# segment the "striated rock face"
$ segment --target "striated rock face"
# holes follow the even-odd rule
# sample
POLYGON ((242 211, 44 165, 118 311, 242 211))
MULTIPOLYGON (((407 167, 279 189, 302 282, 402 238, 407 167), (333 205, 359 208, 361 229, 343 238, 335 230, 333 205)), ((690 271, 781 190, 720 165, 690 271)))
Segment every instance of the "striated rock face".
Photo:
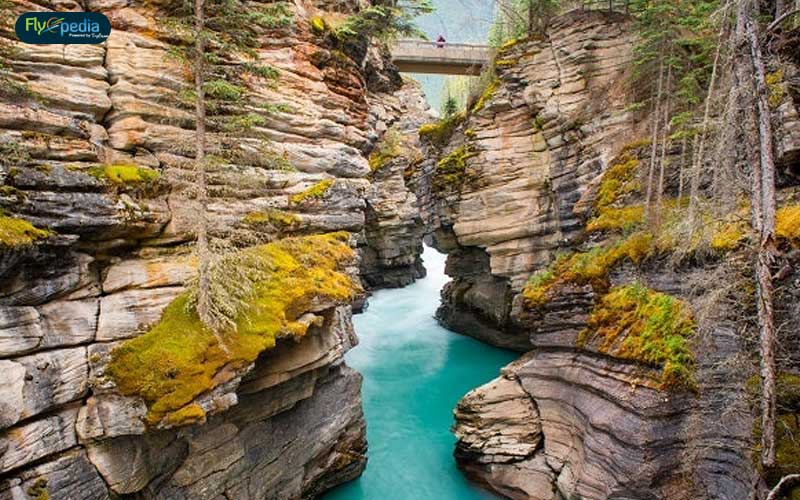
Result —
POLYGON ((420 161, 421 155, 416 132, 421 125, 430 119, 421 89, 416 82, 410 80, 405 82, 401 89, 390 94, 379 94, 373 97, 371 116, 375 123, 375 129, 385 135, 372 155, 371 184, 366 193, 365 226, 366 245, 362 251, 361 273, 366 284, 371 288, 402 287, 425 275, 421 258, 424 227, 420 218, 416 195, 406 187, 404 173, 411 163, 420 161), (389 151, 383 156, 381 150, 389 151))
MULTIPOLYGON (((122 396, 105 372, 112 349, 148 330, 196 272, 192 246, 197 207, 192 198, 194 116, 180 96, 193 85, 177 59, 170 54, 177 40, 164 30, 155 6, 90 0, 84 3, 64 2, 55 8, 102 11, 112 21, 112 33, 105 45, 38 46, 15 43, 3 29, 3 55, 12 69, 14 86, 0 91, 0 204, 3 215, 51 232, 33 243, 0 247, 0 499, 50 498, 67 499, 129 495, 134 498, 309 498, 358 475, 365 465, 366 442, 360 400, 360 376, 344 365, 343 354, 356 343, 349 305, 316 301, 296 319, 310 328, 301 342, 284 340, 249 366, 225 367, 214 376, 213 388, 193 400, 202 413, 188 416, 177 429, 161 422, 158 429, 145 423, 146 403, 137 397, 122 396)), ((277 107, 262 113, 254 128, 240 134, 209 128, 209 220, 212 243, 236 249, 286 236, 345 230, 364 256, 363 275, 371 286, 399 286, 420 275, 421 232, 413 195, 403 186, 400 163, 385 175, 371 177, 367 156, 389 126, 402 121, 407 128, 425 111, 418 87, 404 83, 385 63, 380 47, 371 47, 361 62, 342 55, 310 30, 308 19, 320 8, 307 2, 285 4, 292 20, 282 27, 260 31, 254 60, 277 71, 277 79, 250 77, 247 83, 252 100, 277 107), (319 197, 301 195, 322 181, 329 185, 319 197)), ((53 8, 51 2, 12 2, 9 14, 53 8)), ((241 72, 245 61, 231 61, 232 71, 241 72)))
POLYGON ((411 183, 420 199, 421 213, 439 248, 450 253, 448 271, 455 281, 445 292, 439 318, 450 328, 502 346, 523 351, 531 347, 524 333, 516 332, 508 317, 507 307, 493 308, 496 319, 485 313, 485 303, 510 303, 510 295, 519 291, 532 272, 547 263, 554 251, 582 235, 580 200, 593 180, 600 174, 622 145, 631 140, 634 126, 632 114, 625 110, 627 102, 625 69, 631 58, 632 36, 625 18, 594 12, 574 12, 554 20, 545 39, 517 45, 498 55, 499 85, 480 110, 475 110, 440 152, 430 151, 430 159, 419 166, 411 183), (465 153, 466 175, 451 185, 434 185, 438 159, 458 151, 465 153), (486 269, 477 273, 475 263, 486 269))
MULTIPOLYGON (((456 460, 469 477, 505 497, 531 499, 572 498, 714 498, 737 499, 752 497, 759 479, 752 462, 752 416, 745 382, 752 369, 747 353, 755 349, 741 333, 743 318, 751 314, 736 285, 744 260, 682 265, 655 259, 637 267, 629 263, 612 267, 607 277, 609 287, 634 283, 682 299, 694 313, 699 326, 692 342, 696 387, 664 391, 660 371, 648 363, 609 354, 609 349, 579 338, 599 297, 591 284, 559 283, 538 307, 526 307, 521 292, 530 276, 555 260, 556 253, 603 246, 603 240, 585 230, 603 174, 621 152, 630 153, 646 128, 626 109, 630 101, 629 74, 634 42, 629 18, 613 14, 575 11, 556 18, 542 40, 526 40, 499 51, 496 82, 463 121, 457 121, 451 138, 428 140, 428 159, 417 166, 409 182, 420 200, 421 214, 438 249, 448 252, 447 272, 454 280, 445 287, 437 316, 447 327, 490 343, 528 353, 505 369, 502 376, 465 396, 456 409, 456 460)), ((788 186, 795 168, 796 112, 790 100, 775 111, 783 117, 778 155, 788 186)), ((792 300, 776 299, 782 320, 794 324, 792 300)), ((789 271, 782 279, 788 289, 796 289, 796 274, 789 271)))

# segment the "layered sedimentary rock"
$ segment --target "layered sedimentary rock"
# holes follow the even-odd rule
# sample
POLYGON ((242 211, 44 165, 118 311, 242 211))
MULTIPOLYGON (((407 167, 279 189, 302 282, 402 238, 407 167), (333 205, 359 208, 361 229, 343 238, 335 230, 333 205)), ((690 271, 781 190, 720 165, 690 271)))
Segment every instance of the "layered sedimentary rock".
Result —
POLYGON ((523 332, 515 333, 507 312, 495 307, 494 319, 481 310, 486 301, 507 304, 512 293, 519 291, 531 272, 548 262, 554 250, 581 236, 581 227, 576 204, 622 145, 631 140, 633 121, 627 107, 625 71, 631 56, 632 38, 625 18, 576 12, 554 20, 545 38, 506 49, 497 56, 499 84, 493 84, 469 118, 442 149, 420 165, 412 182, 420 199, 422 217, 434 233, 438 246, 452 255, 449 267, 455 280, 444 295, 440 318, 454 329, 508 347, 524 351, 531 346, 523 332), (460 156, 465 165, 464 174, 436 184, 437 164, 449 154, 460 156), (474 272, 476 261, 487 271, 474 272), (467 323, 463 315, 475 316, 467 323))
MULTIPOLYGON (((104 45, 25 45, 13 42, 4 27, 3 56, 11 69, 0 95, 0 165, 3 243, 0 267, 0 498, 100 498, 124 493, 143 498, 308 498, 359 474, 365 464, 366 444, 360 402, 360 376, 344 365, 343 355, 355 342, 348 304, 318 301, 298 320, 310 329, 300 342, 287 339, 249 365, 220 370, 211 389, 194 399, 204 415, 188 415, 179 428, 145 421, 146 405, 139 397, 121 395, 105 371, 111 351, 157 323, 164 308, 183 292, 197 265, 192 249, 198 208, 192 197, 194 117, 184 98, 193 83, 175 53, 175 42, 155 6, 130 6, 125 2, 91 1, 57 8, 102 11, 112 21, 112 34, 104 45)), ((395 179, 371 178, 367 157, 388 126, 403 117, 425 112, 415 86, 406 86, 385 63, 380 47, 371 47, 358 63, 335 49, 309 26, 310 16, 324 13, 311 3, 261 4, 283 20, 260 30, 252 61, 230 61, 239 73, 246 63, 272 68, 267 77, 247 76, 249 100, 266 107, 248 109, 261 115, 245 133, 209 127, 209 230, 213 244, 234 250, 288 236, 343 230, 353 233, 353 245, 376 255, 370 274, 396 274, 375 286, 405 283, 417 276, 420 236, 412 195, 395 179)), ((52 8, 50 3, 13 2, 9 14, 52 8)), ((348 14, 354 7, 339 5, 348 14)))
MULTIPOLYGON (((754 368, 748 356, 749 340, 741 334, 742 322, 751 309, 736 281, 749 272, 741 253, 698 266, 690 261, 679 266, 662 258, 611 263, 597 288, 590 279, 559 280, 550 275, 559 253, 581 252, 588 260, 625 241, 625 230, 617 241, 586 230, 586 222, 596 211, 599 184, 612 165, 647 155, 638 140, 647 134, 643 124, 629 109, 632 92, 629 79, 634 41, 629 18, 614 14, 575 11, 554 19, 543 39, 515 42, 500 50, 495 64, 498 78, 465 117, 420 130, 432 157, 418 166, 409 180, 421 202, 421 213, 438 248, 448 252, 447 273, 455 279, 444 289, 438 318, 450 328, 488 342, 528 353, 504 369, 502 376, 465 396, 456 409, 456 460, 469 477, 506 497, 525 499, 578 498, 749 498, 758 486, 752 459, 753 421, 746 381, 754 368), (694 313, 697 329, 691 343, 694 374, 690 387, 668 387, 658 365, 618 351, 626 332, 604 344, 586 333, 590 315, 610 289, 632 284, 678 300, 694 313), (521 293, 536 271, 540 283, 556 282, 534 306, 521 293)), ((795 102, 787 98, 773 111, 782 118, 777 149, 784 189, 779 201, 791 199, 796 167, 795 102)), ((796 258, 792 256, 782 280, 786 289, 796 290, 796 258)), ((778 298, 781 320, 794 324, 792 299, 778 298)), ((665 153, 671 166, 679 163, 673 147, 665 153)), ((669 192, 677 191, 677 177, 667 180, 669 192)), ((785 333, 782 345, 791 346, 792 333, 785 333)))

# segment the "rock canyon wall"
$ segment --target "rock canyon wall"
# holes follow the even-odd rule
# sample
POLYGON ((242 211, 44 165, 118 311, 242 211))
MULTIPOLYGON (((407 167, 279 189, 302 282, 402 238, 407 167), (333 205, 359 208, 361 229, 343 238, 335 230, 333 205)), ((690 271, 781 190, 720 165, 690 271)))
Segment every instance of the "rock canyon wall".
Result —
MULTIPOLYGON (((587 498, 750 498, 759 487, 753 459, 753 416, 747 380, 758 367, 750 355, 756 349, 743 331, 752 330, 753 304, 740 294, 749 259, 741 253, 696 255, 693 240, 662 242, 635 230, 642 215, 638 167, 649 160, 649 116, 631 106, 634 35, 632 18, 615 13, 574 11, 554 19, 543 37, 510 43, 500 49, 495 62, 497 78, 466 114, 425 127, 419 132, 427 144, 426 158, 410 172, 409 181, 420 201, 421 214, 437 247, 448 253, 447 273, 454 279, 444 288, 438 319, 452 330, 527 354, 504 369, 499 378, 469 393, 456 408, 456 460, 468 476, 506 497, 524 499, 587 498), (644 303, 670 304, 670 319, 692 310, 694 334, 680 357, 687 366, 656 361, 644 353, 649 348, 663 353, 664 345, 636 350, 634 306, 612 302, 628 293, 644 303), (684 384, 670 385, 667 371, 692 372, 684 384), (677 247, 686 249, 683 260, 665 257, 677 247), (629 214, 631 221, 611 220, 629 214)), ((774 105, 775 123, 780 123, 778 161, 784 174, 778 204, 796 204, 796 101, 787 97, 774 105)), ((792 296, 797 292, 797 262, 789 259, 777 310, 787 325, 781 345, 790 346, 797 327, 792 296)), ((674 173, 666 178, 667 191, 676 197, 680 152, 672 143, 663 154, 674 173)), ((784 367, 794 374, 798 366, 792 353, 784 367)), ((724 246, 715 235, 711 245, 718 251, 724 246)))
MULTIPOLYGON (((229 363, 213 373, 206 388, 195 392, 179 410, 153 418, 141 396, 124 395, 107 371, 114 349, 143 334, 158 321, 165 307, 183 292, 197 265, 192 253, 198 206, 193 202, 194 117, 191 76, 174 52, 183 40, 163 17, 164 3, 105 0, 33 2, 15 0, 3 6, 3 54, 11 75, 0 93, 0 163, 3 247, 0 262, 0 499, 185 498, 308 498, 360 474, 366 463, 365 427, 360 402, 361 376, 345 366, 342 355, 356 343, 348 300, 313 299, 291 313, 306 334, 294 340, 288 337, 250 363, 229 363), (19 12, 41 10, 90 10, 105 13, 113 23, 110 38, 101 45, 25 45, 14 41, 13 22, 19 12)), ((404 188, 401 165, 372 174, 367 158, 388 128, 422 120, 427 108, 416 84, 402 81, 379 46, 367 47, 358 59, 337 50, 310 25, 313 16, 350 14, 355 6, 298 3, 253 3, 267 18, 247 59, 227 61, 227 70, 247 82, 249 126, 228 128, 213 123, 207 136, 210 156, 208 218, 212 244, 231 250, 284 238, 334 231, 349 231, 351 244, 364 257, 340 270, 357 283, 362 275, 366 287, 399 286, 420 277, 421 228, 414 195, 404 188)), ((173 333, 180 339, 182 324, 173 333)))

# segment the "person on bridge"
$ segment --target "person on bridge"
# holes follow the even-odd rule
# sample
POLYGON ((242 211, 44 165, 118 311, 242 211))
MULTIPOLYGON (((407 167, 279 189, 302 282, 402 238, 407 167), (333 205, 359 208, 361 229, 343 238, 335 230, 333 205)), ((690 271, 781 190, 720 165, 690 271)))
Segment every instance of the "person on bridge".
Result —
POLYGON ((446 41, 443 35, 441 34, 440 34, 437 39, 436 42, 438 48, 444 48, 446 41))

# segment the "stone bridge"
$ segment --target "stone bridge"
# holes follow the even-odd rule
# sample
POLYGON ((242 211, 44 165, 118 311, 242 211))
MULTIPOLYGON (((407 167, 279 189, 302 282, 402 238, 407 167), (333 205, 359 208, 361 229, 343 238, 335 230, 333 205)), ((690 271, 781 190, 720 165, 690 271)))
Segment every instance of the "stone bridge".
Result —
POLYGON ((486 45, 454 43, 444 43, 442 47, 435 42, 422 40, 402 39, 396 41, 391 51, 392 60, 401 72, 459 75, 479 75, 483 66, 491 59, 493 49, 486 45))

